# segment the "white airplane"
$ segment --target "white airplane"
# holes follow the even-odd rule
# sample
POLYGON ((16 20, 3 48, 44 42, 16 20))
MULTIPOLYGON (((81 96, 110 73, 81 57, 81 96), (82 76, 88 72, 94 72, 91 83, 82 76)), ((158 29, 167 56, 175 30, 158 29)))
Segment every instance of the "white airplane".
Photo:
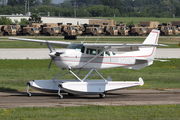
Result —
POLYGON ((158 44, 158 40, 160 32, 159 30, 152 30, 148 36, 142 44, 106 44, 74 43, 54 41, 38 40, 30 39, 10 38, 8 39, 15 40, 27 41, 31 42, 46 43, 50 51, 49 56, 51 57, 51 61, 48 68, 49 70, 52 62, 62 70, 57 76, 50 80, 35 80, 27 82, 27 93, 29 97, 32 94, 28 92, 29 86, 34 89, 47 92, 58 92, 59 99, 64 97, 59 93, 66 92, 70 95, 78 94, 81 95, 94 95, 99 94, 101 98, 106 97, 106 93, 110 91, 116 90, 143 85, 144 83, 143 79, 139 77, 139 81, 112 81, 111 76, 106 79, 96 70, 120 67, 138 70, 150 65, 153 64, 155 54, 156 50, 156 47, 161 46, 165 46, 167 45, 158 44), (62 73, 66 68, 71 74, 75 76, 76 79, 68 80, 56 79, 64 75, 62 73), (83 78, 79 77, 81 70, 90 70, 88 74, 83 78), (99 80, 92 80, 91 78, 94 74, 92 72, 96 73, 103 79, 99 80), (63 47, 67 46, 67 49, 61 49, 57 50, 52 47, 52 44, 58 45, 63 47), (125 52, 121 54, 116 54, 110 50, 114 48, 120 51, 125 52), (79 74, 76 74, 71 70, 79 70, 79 74), (91 77, 88 79, 86 78, 91 77))

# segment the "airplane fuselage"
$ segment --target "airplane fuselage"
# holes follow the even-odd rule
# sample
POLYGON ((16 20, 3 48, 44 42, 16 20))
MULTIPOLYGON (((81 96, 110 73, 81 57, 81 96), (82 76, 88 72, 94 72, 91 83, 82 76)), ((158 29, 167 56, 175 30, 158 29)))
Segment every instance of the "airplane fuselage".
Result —
MULTIPOLYGON (((152 49, 150 53, 149 54, 145 54, 141 51, 135 51, 127 53, 121 54, 117 54, 111 51, 105 52, 100 56, 99 56, 86 65, 85 64, 95 56, 99 53, 97 48, 96 51, 97 53, 91 54, 90 55, 87 51, 86 53, 87 48, 83 54, 81 51, 73 49, 69 49, 59 50, 59 52, 65 51, 64 52, 64 53, 54 59, 53 60, 54 64, 58 66, 58 67, 62 69, 64 68, 68 69, 70 68, 77 69, 81 69, 83 65, 83 69, 89 69, 93 68, 98 69, 105 69, 109 68, 122 67, 126 68, 133 69, 134 66, 141 65, 142 68, 143 64, 151 64, 153 63, 148 63, 148 58, 152 53, 153 52, 153 48, 149 48, 152 49), (138 61, 139 58, 146 58, 147 60, 142 60, 138 61), (138 53, 138 57, 137 55, 138 53)), ((138 69, 140 68, 136 68, 134 69, 138 69)))

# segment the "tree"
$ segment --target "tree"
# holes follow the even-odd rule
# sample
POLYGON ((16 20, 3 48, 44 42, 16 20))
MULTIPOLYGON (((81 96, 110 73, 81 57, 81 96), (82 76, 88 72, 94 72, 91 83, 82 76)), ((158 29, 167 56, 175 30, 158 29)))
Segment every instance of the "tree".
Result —
POLYGON ((8 0, 7 5, 13 6, 17 6, 18 4, 18 6, 23 5, 24 6, 26 1, 27 1, 26 5, 28 2, 29 1, 29 5, 30 7, 34 6, 38 4, 39 6, 39 0, 12 0, 8 0))
POLYGON ((52 4, 52 0, 42 0, 42 4, 45 5, 51 5, 52 4))
POLYGON ((53 12, 52 7, 45 5, 42 6, 37 8, 39 13, 43 14, 43 16, 48 15, 48 12, 50 12, 50 15, 53 16, 54 16, 54 10, 53 12))
POLYGON ((89 12, 87 7, 82 7, 81 9, 77 9, 77 17, 91 17, 91 14, 89 12))
POLYGON ((28 20, 24 18, 23 17, 19 23, 19 25, 26 25, 30 23, 29 20, 28 20))
POLYGON ((9 18, 4 17, 0 17, 0 25, 9 25, 13 23, 11 19, 9 18))
POLYGON ((62 4, 61 2, 61 7, 68 8, 68 9, 72 7, 71 0, 65 0, 62 4))
POLYGON ((123 0, 99 0, 104 4, 102 5, 108 6, 112 8, 117 8, 122 15, 125 11, 126 13, 126 7, 124 3, 123 4, 123 0))
POLYGON ((70 0, 70 3, 74 5, 76 2, 76 5, 80 6, 84 6, 82 7, 86 6, 99 5, 101 5, 102 4, 100 0, 70 0))
POLYGON ((15 0, 8 0, 7 5, 8 5, 12 6, 17 5, 18 2, 15 0))
POLYGON ((29 21, 31 23, 42 23, 41 18, 41 17, 34 13, 30 16, 29 21))

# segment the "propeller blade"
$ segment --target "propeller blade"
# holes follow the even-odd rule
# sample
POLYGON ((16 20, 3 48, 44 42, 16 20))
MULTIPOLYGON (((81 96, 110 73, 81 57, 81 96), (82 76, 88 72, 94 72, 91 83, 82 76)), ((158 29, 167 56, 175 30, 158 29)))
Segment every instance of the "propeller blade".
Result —
POLYGON ((50 62, 47 70, 49 71, 51 66, 52 62, 53 59, 52 58, 50 62))

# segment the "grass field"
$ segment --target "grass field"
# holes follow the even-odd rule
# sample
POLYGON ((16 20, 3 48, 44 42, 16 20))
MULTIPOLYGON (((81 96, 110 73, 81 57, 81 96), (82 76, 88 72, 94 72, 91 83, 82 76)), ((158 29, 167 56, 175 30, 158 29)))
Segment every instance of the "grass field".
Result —
MULTIPOLYGON (((6 38, 2 39, 0 39, 0 48, 47 48, 47 45, 45 44, 41 45, 38 43, 31 42, 17 41, 8 41, 8 39, 6 38)), ((99 39, 97 43, 133 43, 131 44, 142 43, 145 39, 145 37, 141 38, 137 37, 132 38, 134 37, 128 38, 130 37, 123 38, 117 37, 119 38, 114 37, 110 38, 103 37, 99 38, 99 39)), ((180 38, 176 37, 171 37, 173 38, 166 37, 168 38, 159 38, 159 42, 157 43, 161 44, 165 44, 170 46, 168 47, 164 47, 167 48, 180 48, 179 44, 180 42, 180 38)), ((55 38, 51 37, 53 38, 37 38, 35 39, 46 40, 50 40, 61 41, 72 42, 76 42, 81 43, 79 42, 84 41, 84 38, 78 38, 78 39, 74 41, 70 40, 63 40, 63 38, 55 38)), ((97 39, 98 38, 88 38, 87 37, 86 42, 91 43, 95 43, 97 39)))
POLYGON ((42 107, 38 108, 39 107, 25 108, 20 108, 4 109, 0 109, 0 119, 3 120, 37 120, 35 119, 42 120, 61 120, 111 120, 161 120, 178 120, 180 117, 180 105, 148 105, 144 106, 92 106, 74 107, 70 107, 62 108, 64 107, 54 108, 46 108, 42 107))
MULTIPOLYGON (((145 85, 130 89, 157 89, 162 90, 168 88, 180 88, 180 74, 179 76, 180 70, 180 59, 170 59, 170 61, 166 62, 161 62, 155 61, 154 64, 148 67, 144 68, 140 70, 132 70, 121 68, 115 68, 111 69, 99 70, 100 73, 106 78, 108 77, 106 76, 111 76, 114 81, 138 81, 138 78, 141 77, 144 79, 145 85)), ((28 60, 0 60, 0 91, 25 91, 26 89, 26 84, 27 82, 32 80, 47 79, 51 79, 61 70, 58 68, 53 64, 50 70, 51 71, 47 71, 48 63, 49 65, 50 60, 32 60, 26 59, 28 60)), ((71 75, 67 75, 61 78, 64 79, 71 79, 75 77, 71 75)), ((100 77, 96 75, 96 78, 100 79, 100 77)), ((81 78, 84 76, 80 76, 81 78)))

